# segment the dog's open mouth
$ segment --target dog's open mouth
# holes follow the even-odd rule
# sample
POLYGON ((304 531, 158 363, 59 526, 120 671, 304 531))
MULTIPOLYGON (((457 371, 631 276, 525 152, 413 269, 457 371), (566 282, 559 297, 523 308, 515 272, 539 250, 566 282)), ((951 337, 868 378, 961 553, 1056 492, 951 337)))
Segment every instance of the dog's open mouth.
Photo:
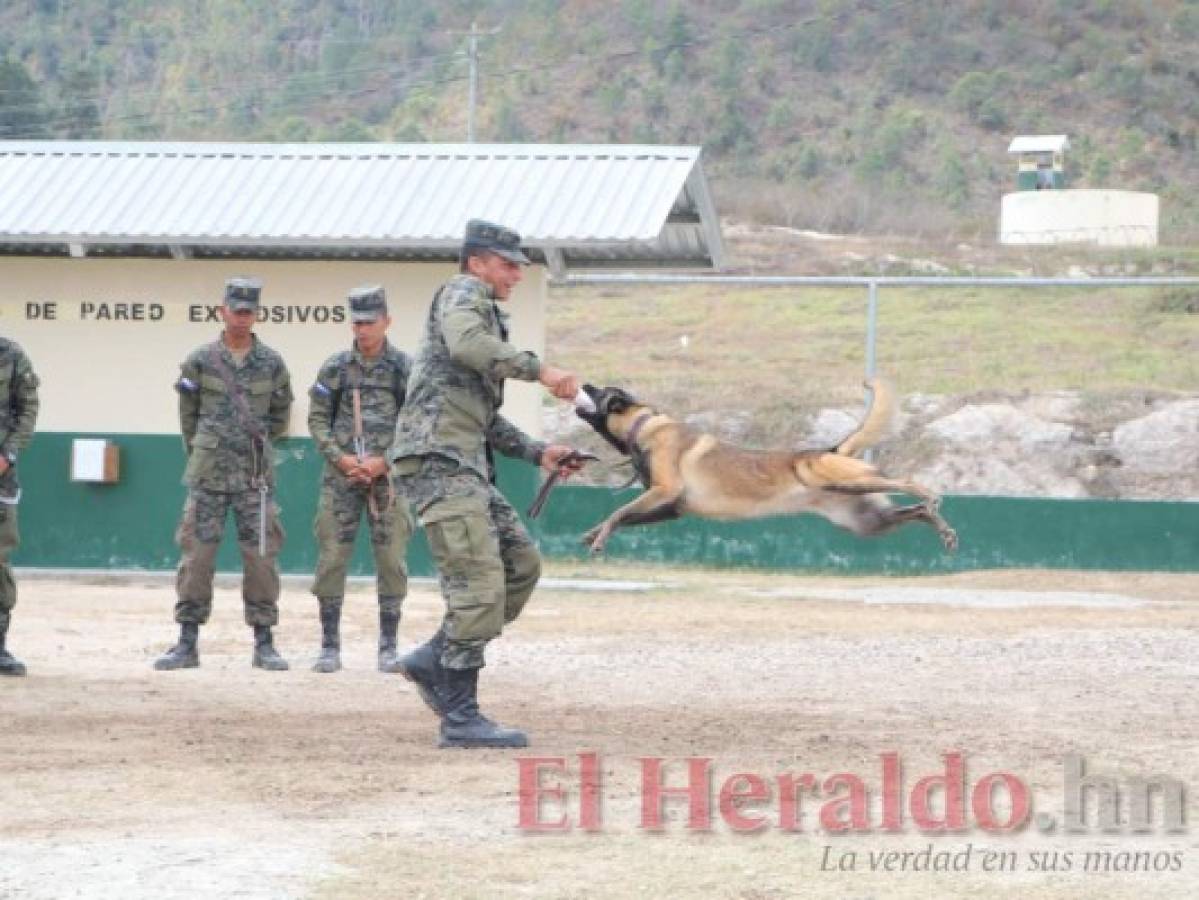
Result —
POLYGON ((603 392, 590 384, 584 384, 576 395, 574 405, 576 415, 581 419, 598 430, 605 417, 598 405, 603 392))

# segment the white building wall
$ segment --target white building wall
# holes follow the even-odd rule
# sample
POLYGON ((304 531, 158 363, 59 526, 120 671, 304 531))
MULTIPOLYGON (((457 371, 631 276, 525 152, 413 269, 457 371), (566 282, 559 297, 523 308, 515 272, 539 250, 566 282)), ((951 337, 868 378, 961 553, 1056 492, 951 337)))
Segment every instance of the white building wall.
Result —
MULTIPOLYGON (((174 383, 186 353, 220 333, 220 322, 206 321, 209 308, 221 305, 225 279, 238 274, 262 279, 262 303, 272 318, 254 329, 260 338, 283 355, 289 367, 296 396, 289 433, 306 437, 307 393, 323 360, 353 341, 348 318, 335 322, 335 308, 344 309, 346 292, 355 286, 380 282, 386 289, 393 321, 388 338, 403 351, 415 352, 431 298, 439 285, 457 270, 452 264, 330 261, 237 261, 0 257, 0 334, 18 341, 29 354, 42 381, 39 431, 119 433, 177 433, 178 421, 174 383)), ((508 304, 514 344, 544 355, 546 279, 542 267, 530 267, 508 304)), ((505 414, 531 435, 541 436, 542 387, 513 381, 506 392, 505 414)))
POLYGON ((1008 244, 1092 243, 1104 246, 1156 246, 1158 238, 1159 198, 1156 194, 1114 190, 1045 190, 1008 193, 1001 199, 1000 243, 1008 244))

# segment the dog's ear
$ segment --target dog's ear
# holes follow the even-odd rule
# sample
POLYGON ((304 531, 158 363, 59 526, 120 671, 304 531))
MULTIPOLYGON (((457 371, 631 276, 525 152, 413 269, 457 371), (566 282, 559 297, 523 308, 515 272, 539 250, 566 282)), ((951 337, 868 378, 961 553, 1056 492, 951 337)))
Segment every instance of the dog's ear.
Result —
POLYGON ((605 398, 604 410, 605 414, 617 414, 625 412, 631 407, 638 404, 636 399, 625 390, 618 388, 609 388, 605 398))

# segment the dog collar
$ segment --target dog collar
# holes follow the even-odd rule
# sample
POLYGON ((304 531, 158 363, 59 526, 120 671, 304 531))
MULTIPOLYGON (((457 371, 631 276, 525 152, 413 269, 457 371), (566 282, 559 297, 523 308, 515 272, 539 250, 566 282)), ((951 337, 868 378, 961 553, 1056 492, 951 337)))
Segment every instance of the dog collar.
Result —
POLYGON ((637 438, 642 428, 656 414, 651 411, 645 411, 635 420, 629 432, 625 443, 626 451, 632 462, 636 476, 648 490, 651 485, 652 479, 650 469, 650 453, 641 449, 637 443, 637 438))
POLYGON ((626 444, 631 451, 637 449, 637 438, 644 425, 656 414, 652 411, 646 411, 636 419, 631 427, 626 440, 626 444))

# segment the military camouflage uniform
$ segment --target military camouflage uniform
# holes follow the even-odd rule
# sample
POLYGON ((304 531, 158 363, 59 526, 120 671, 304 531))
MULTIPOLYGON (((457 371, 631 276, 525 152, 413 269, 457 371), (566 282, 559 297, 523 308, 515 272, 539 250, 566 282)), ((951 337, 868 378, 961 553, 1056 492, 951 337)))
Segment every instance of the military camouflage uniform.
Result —
POLYGON ((15 342, 0 337, 0 454, 9 460, 9 467, 0 478, 0 648, 17 598, 16 588, 8 558, 19 544, 17 513, 21 490, 18 482, 17 455, 31 441, 39 408, 37 389, 39 381, 26 354, 15 342))
POLYGON ((414 526, 405 501, 394 496, 386 479, 377 479, 370 488, 351 481, 335 464, 344 455, 355 455, 353 387, 359 385, 365 456, 385 457, 404 398, 410 366, 408 357, 385 341, 381 354, 373 358, 363 357, 357 348, 331 356, 322 366, 310 394, 309 429, 320 453, 326 458, 315 526, 320 553, 312 592, 319 598, 339 598, 343 595, 348 565, 361 518, 366 514, 376 566, 381 611, 396 614, 407 591, 406 547, 414 526), (368 491, 378 516, 372 515, 368 491))
POLYGON ((253 336, 251 348, 240 366, 220 338, 190 354, 183 363, 181 377, 177 383, 181 429, 188 458, 184 479, 189 491, 176 537, 183 554, 177 576, 176 622, 205 624, 211 612, 215 558, 229 510, 233 510, 244 567, 243 593, 246 623, 252 626, 272 626, 277 623, 280 585, 276 559, 284 538, 274 497, 273 451, 270 443, 260 449, 238 414, 235 403, 213 359, 213 347, 251 408, 252 415, 272 442, 286 432, 293 398, 288 370, 281 356, 253 336), (268 485, 268 524, 265 556, 259 556, 260 478, 268 485))
POLYGON ((487 448, 537 464, 546 445, 530 438, 499 414, 505 378, 537 381, 541 365, 536 355, 519 350, 507 342, 507 316, 497 304, 488 285, 471 275, 459 274, 438 291, 431 306, 421 345, 409 379, 406 403, 397 420, 395 440, 391 452, 398 489, 407 497, 425 528, 447 606, 442 664, 453 670, 477 669, 484 664, 484 646, 521 613, 540 575, 540 555, 513 509, 492 483, 487 448))

